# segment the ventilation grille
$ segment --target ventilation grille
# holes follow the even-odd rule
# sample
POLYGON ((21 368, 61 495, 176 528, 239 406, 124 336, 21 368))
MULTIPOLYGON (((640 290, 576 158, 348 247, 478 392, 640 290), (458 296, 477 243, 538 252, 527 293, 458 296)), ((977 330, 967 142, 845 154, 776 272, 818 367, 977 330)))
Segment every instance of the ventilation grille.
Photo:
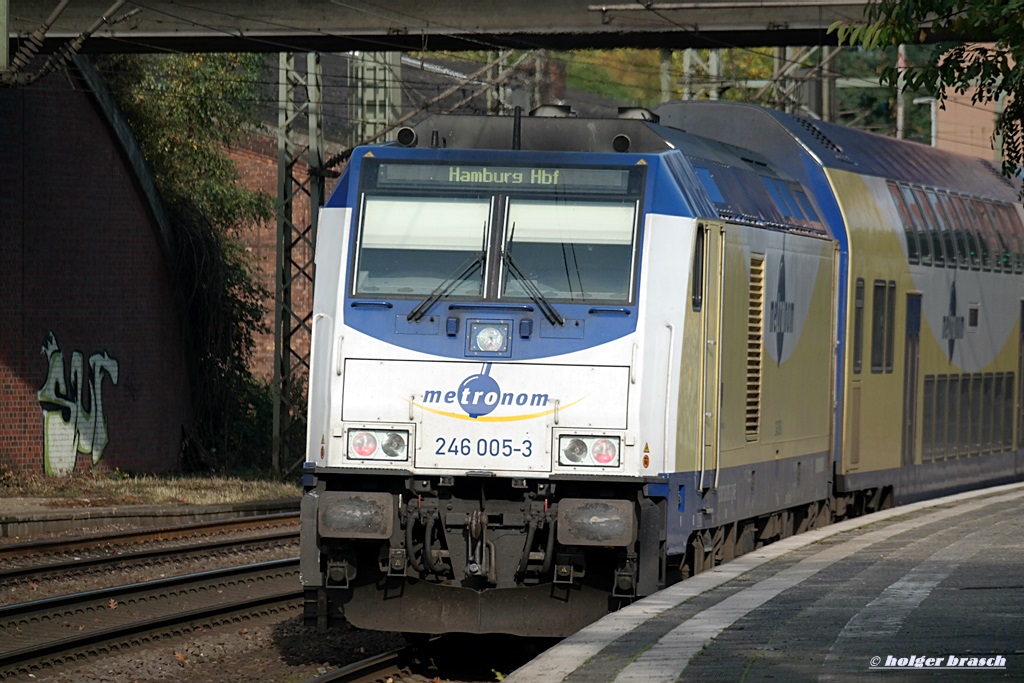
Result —
POLYGON ((852 164, 853 162, 836 143, 831 140, 820 128, 811 121, 802 117, 794 117, 795 120, 804 128, 811 133, 814 138, 835 155, 838 160, 852 164))
POLYGON ((747 440, 756 440, 759 431, 761 412, 761 380, 763 337, 764 285, 764 256, 751 256, 750 272, 748 316, 747 368, 746 375, 746 411, 745 424, 747 440))

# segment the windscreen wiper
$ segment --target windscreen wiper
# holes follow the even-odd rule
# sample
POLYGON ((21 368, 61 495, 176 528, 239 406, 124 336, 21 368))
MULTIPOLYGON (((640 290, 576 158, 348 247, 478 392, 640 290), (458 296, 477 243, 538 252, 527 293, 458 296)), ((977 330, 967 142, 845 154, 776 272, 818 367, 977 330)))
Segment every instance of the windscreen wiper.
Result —
POLYGON ((528 277, 514 259, 511 253, 511 239, 502 254, 502 259, 508 268, 520 281, 526 293, 537 305, 550 324, 555 325, 564 325, 565 320, 543 294, 532 279, 528 277))
POLYGON ((472 255, 446 278, 422 301, 407 315, 407 321, 416 322, 422 319, 431 306, 439 300, 449 295, 456 285, 467 277, 480 267, 484 259, 484 252, 477 252, 472 255))

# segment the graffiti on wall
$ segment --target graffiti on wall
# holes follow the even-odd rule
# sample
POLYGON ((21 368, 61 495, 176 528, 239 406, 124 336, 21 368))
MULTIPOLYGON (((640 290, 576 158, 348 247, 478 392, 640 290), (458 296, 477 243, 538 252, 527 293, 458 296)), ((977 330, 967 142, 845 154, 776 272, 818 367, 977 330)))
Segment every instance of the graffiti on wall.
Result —
POLYGON ((106 420, 103 410, 102 388, 105 374, 115 386, 118 381, 118 362, 105 352, 92 354, 88 360, 89 375, 86 376, 84 356, 79 350, 72 353, 69 374, 65 369, 65 361, 54 334, 50 331, 42 347, 42 354, 47 358, 49 366, 46 381, 37 394, 43 412, 44 428, 44 461, 46 474, 51 476, 71 472, 74 468, 78 454, 91 455, 93 464, 99 461, 109 441, 106 420), (83 401, 85 389, 88 388, 88 402, 83 401))

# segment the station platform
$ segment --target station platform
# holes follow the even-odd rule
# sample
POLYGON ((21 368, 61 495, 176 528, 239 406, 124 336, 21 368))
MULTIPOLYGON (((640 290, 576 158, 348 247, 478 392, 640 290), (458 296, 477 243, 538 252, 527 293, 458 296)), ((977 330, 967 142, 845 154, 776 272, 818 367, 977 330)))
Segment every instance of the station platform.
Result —
POLYGON ((670 587, 606 617, 566 639, 503 679, 509 683, 667 683, 677 681, 923 681, 932 676, 959 681, 1024 680, 1024 484, 1011 484, 908 505, 846 521, 779 541, 670 587))

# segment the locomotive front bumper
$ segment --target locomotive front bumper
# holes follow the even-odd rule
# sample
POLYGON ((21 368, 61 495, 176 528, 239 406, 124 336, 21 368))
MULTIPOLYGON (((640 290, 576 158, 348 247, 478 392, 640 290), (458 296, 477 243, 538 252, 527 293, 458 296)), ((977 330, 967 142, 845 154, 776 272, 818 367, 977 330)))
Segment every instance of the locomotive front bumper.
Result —
POLYGON ((318 529, 320 536, 330 538, 357 539, 387 539, 392 535, 395 516, 395 501, 390 493, 327 491, 319 494, 318 517, 318 529))
POLYGON ((636 517, 633 503, 625 500, 577 499, 567 498, 558 502, 557 539, 561 545, 617 547, 633 545, 637 537, 636 517))

